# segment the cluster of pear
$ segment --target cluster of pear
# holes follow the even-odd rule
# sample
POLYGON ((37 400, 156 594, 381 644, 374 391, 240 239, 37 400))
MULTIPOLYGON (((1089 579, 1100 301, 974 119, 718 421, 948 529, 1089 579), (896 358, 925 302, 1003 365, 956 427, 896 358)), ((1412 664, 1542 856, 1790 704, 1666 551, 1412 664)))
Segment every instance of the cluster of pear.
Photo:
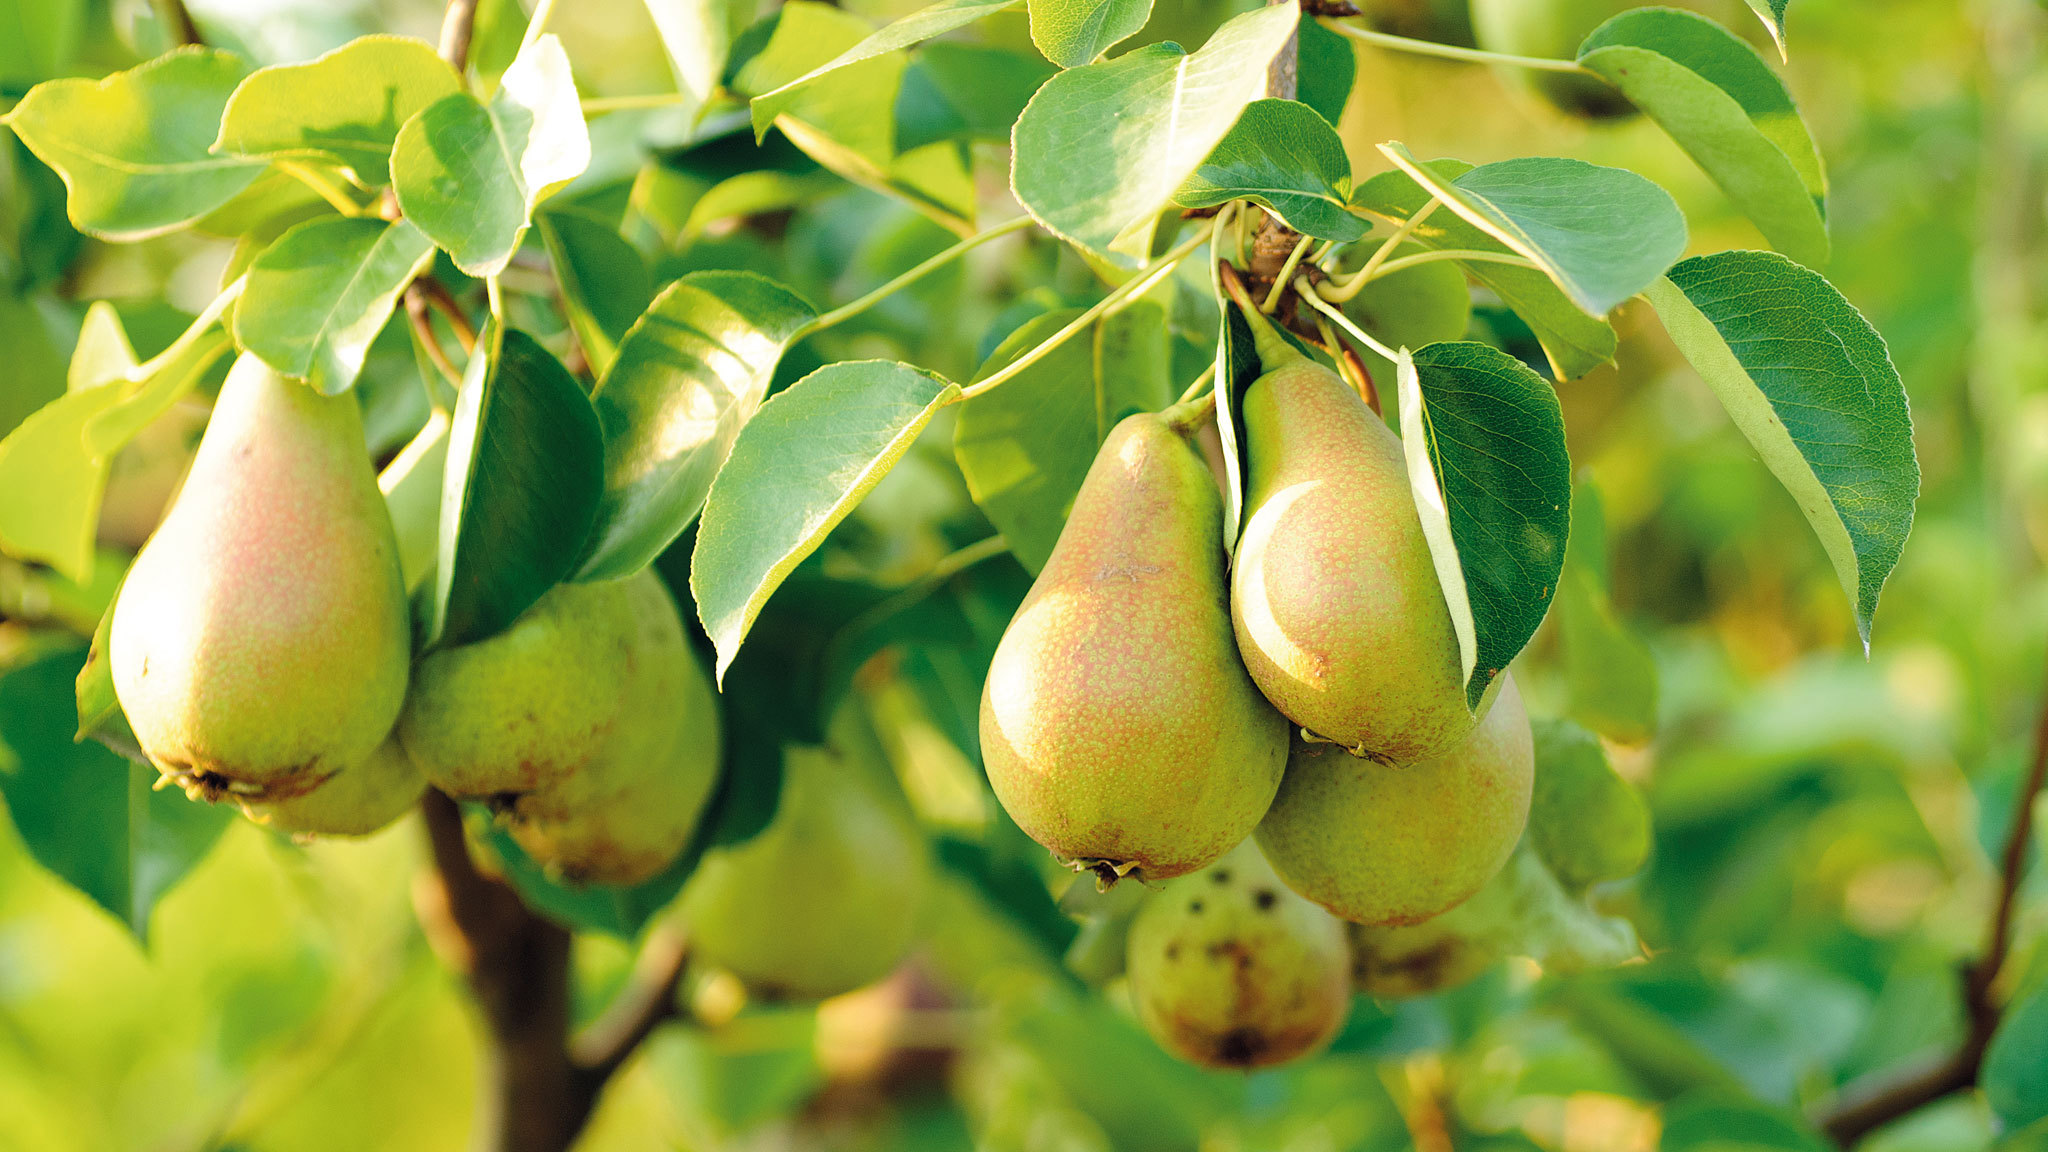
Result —
MULTIPOLYGON (((1530 723, 1512 679, 1503 672, 1476 714, 1468 707, 1456 635, 1409 488, 1401 443, 1339 375, 1307 359, 1253 314, 1263 374, 1243 394, 1247 516, 1232 559, 1226 556, 1219 485, 1189 438, 1199 407, 1129 416, 1110 433, 1089 471, 1056 547, 1000 642, 984 689, 980 727, 983 755, 994 791, 1018 825, 1058 857, 1108 883, 1127 874, 1154 883, 1203 869, 1253 835, 1285 888, 1344 920, 1373 927, 1416 924, 1456 906, 1479 890, 1509 859, 1528 819, 1535 762, 1530 723)), ((1188 1054, 1164 1015, 1140 1008, 1167 1046, 1188 1054)), ((1244 1064, 1244 1044, 1218 1042, 1204 1059, 1244 1064)), ((1132 983, 1144 1003, 1142 970, 1133 964, 1132 983)))
POLYGON ((651 571, 616 581, 558 585, 497 637, 414 656, 406 587, 389 513, 367 458, 358 403, 353 396, 325 397, 243 355, 225 380, 183 488, 139 554, 117 599, 108 643, 116 694, 146 756, 197 799, 234 799, 253 818, 288 832, 362 836, 396 820, 432 784, 455 796, 491 801, 509 820, 513 834, 536 859, 579 881, 629 884, 659 873, 685 847, 718 777, 721 730, 714 696, 667 589, 651 571))

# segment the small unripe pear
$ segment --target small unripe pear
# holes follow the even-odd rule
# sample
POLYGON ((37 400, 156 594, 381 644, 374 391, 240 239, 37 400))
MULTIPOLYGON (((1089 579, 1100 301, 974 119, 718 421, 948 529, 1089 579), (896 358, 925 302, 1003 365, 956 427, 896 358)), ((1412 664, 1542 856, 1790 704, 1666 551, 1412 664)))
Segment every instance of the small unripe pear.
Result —
POLYGON ((368 459, 356 397, 324 397, 245 354, 227 375, 184 487, 129 572, 115 606, 109 641, 115 691, 144 753, 196 797, 276 801, 311 790, 334 773, 364 762, 387 737, 406 693, 411 637, 392 526, 368 459))
POLYGON ((301 836, 365 837, 391 824, 417 804, 426 787, 426 780, 395 739, 387 739, 363 762, 340 770, 307 793, 277 801, 245 801, 242 808, 252 820, 283 832, 301 836))
POLYGON ((1511 674, 1504 674, 1493 707, 1468 740, 1444 756, 1403 766, 1383 764, 1327 744, 1300 744, 1293 753, 1279 795, 1258 830, 1258 840, 1276 871, 1293 889, 1346 920, 1369 925, 1413 925, 1465 901, 1502 868, 1522 834, 1530 807, 1534 766, 1531 726, 1511 674))
POLYGON ((1349 1013, 1351 961, 1343 923, 1283 885, 1252 842, 1248 841, 1206 869, 1168 884, 1148 896, 1129 932, 1126 968, 1131 996, 1141 1022, 1166 1050, 1192 1063, 1217 1068, 1253 1068, 1282 1063, 1317 1051, 1335 1035, 1349 1013))

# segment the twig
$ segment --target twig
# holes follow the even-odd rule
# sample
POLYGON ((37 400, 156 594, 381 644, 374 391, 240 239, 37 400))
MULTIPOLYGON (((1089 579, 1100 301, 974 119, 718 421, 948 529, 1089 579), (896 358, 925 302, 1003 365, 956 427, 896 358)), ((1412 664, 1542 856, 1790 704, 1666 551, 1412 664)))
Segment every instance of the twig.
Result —
POLYGON ((450 0, 444 15, 438 53, 459 73, 466 71, 479 0, 450 0))
POLYGON ((408 319, 424 351, 452 390, 460 391, 462 372, 448 356, 433 328, 426 294, 420 290, 420 281, 415 281, 405 292, 403 299, 408 319))
POLYGON ((182 0, 155 0, 155 5, 159 18, 165 25, 170 34, 175 37, 178 44, 189 46, 205 46, 204 38, 182 0))
POLYGON ((473 352, 478 333, 476 328, 446 286, 435 276, 428 274, 422 276, 415 281, 413 287, 418 289, 428 303, 443 315, 455 333, 466 354, 473 352))
POLYGON ((663 1023, 679 1015, 677 995, 691 955, 687 940, 678 930, 657 928, 644 944, 631 982, 603 1015, 572 1039, 569 1054, 594 1102, 595 1094, 646 1038, 663 1023))

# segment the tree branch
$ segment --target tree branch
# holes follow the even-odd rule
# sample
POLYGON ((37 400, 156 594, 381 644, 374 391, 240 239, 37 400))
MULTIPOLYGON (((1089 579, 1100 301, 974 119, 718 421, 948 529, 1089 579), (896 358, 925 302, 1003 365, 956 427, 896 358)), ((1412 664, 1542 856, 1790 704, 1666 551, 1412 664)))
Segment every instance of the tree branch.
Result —
POLYGON ((450 0, 444 15, 438 53, 459 73, 466 71, 478 8, 478 0, 450 0))

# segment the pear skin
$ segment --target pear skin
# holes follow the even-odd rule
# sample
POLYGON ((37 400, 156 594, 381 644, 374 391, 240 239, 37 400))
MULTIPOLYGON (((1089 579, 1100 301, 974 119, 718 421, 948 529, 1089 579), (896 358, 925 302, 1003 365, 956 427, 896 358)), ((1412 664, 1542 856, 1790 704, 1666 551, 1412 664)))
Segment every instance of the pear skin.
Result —
POLYGON ((1300 743, 1291 755, 1285 780, 1257 835, 1270 863, 1291 888, 1346 920, 1376 926, 1415 924, 1452 908, 1477 892, 1505 864, 1522 834, 1530 808, 1534 770, 1533 741, 1529 720, 1511 674, 1506 674, 1489 713, 1466 742, 1444 756, 1407 765, 1384 764, 1328 744, 1300 743))
POLYGON ((1400 440, 1335 373, 1298 355, 1261 323, 1259 351, 1268 370, 1244 393, 1243 416, 1248 464, 1245 525, 1237 547, 1231 585, 1231 615, 1242 659, 1260 690, 1289 720, 1321 738, 1377 759, 1403 763, 1432 757, 1451 749, 1472 730, 1457 639, 1410 490, 1400 440))
POLYGON ((305 794, 274 802, 248 801, 241 805, 251 820, 296 836, 360 837, 372 834, 396 821, 417 804, 426 787, 426 780, 395 739, 387 739, 362 763, 342 769, 305 794))
POLYGON ((1106 883, 1133 871, 1146 880, 1163 880, 1199 869, 1239 843, 1257 823, 1274 794, 1285 759, 1286 724, 1255 688, 1238 656, 1228 620, 1219 488, 1194 448, 1160 416, 1140 413, 1115 427, 1095 458, 1054 551, 1002 637, 987 677, 980 714, 982 751, 992 789, 1020 828, 1066 863, 1095 871, 1106 883))
POLYGON ((1208 868, 1170 883, 1148 895, 1129 932, 1126 967, 1131 997, 1141 1022, 1162 1046, 1182 1059, 1207 1067, 1246 1069, 1284 1063, 1322 1049, 1344 1024, 1351 1001, 1351 958, 1344 923, 1288 889, 1249 840, 1208 868))
POLYGON ((357 398, 327 397, 278 375, 245 353, 227 375, 184 487, 131 568, 115 606, 109 646, 115 691, 146 755, 196 797, 278 801, 311 790, 334 773, 367 760, 388 735, 405 697, 410 659, 410 629, 393 530, 367 456, 357 398))

